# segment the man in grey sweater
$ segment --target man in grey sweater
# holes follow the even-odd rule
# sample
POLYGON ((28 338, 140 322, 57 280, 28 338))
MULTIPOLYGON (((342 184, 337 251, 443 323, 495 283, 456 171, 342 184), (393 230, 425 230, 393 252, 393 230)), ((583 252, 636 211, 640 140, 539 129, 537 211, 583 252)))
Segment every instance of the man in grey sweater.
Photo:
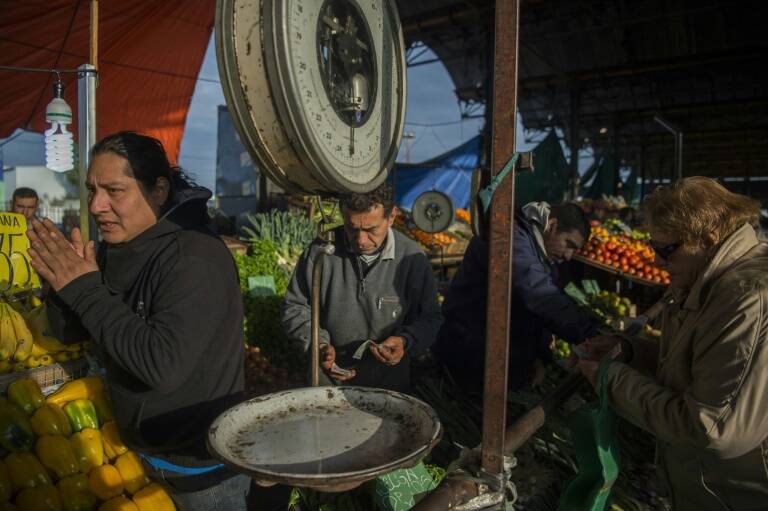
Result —
MULTIPOLYGON (((325 256, 320 295, 320 341, 321 383, 328 385, 342 383, 408 392, 410 385, 410 358, 426 351, 433 342, 442 322, 435 282, 429 262, 417 243, 391 228, 397 212, 393 202, 391 189, 385 184, 370 193, 344 195, 340 204, 344 225, 336 229, 334 255, 325 256)), ((289 337, 308 349, 310 342, 310 292, 313 263, 319 249, 315 242, 304 251, 292 275, 283 306, 283 325, 289 337)))

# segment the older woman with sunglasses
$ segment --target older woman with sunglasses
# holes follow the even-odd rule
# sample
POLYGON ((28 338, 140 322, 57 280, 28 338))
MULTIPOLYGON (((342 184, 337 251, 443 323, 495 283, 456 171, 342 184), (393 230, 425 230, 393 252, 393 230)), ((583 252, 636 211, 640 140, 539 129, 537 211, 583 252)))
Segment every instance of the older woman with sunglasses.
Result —
POLYGON ((643 205, 658 261, 670 272, 671 286, 665 297, 661 339, 656 342, 600 337, 582 344, 589 356, 578 363, 581 370, 594 385, 597 380, 608 387, 612 406, 620 416, 657 436, 657 457, 666 475, 674 510, 768 510, 768 245, 758 241, 753 227, 759 218, 759 204, 748 197, 732 193, 710 178, 690 177, 653 192, 643 205), (619 343, 625 363, 604 356, 619 343))

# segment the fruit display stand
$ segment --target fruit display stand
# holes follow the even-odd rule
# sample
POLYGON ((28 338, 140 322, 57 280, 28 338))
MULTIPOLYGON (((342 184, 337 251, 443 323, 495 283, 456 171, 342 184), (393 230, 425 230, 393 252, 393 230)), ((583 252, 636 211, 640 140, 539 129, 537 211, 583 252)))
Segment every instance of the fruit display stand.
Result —
POLYGON ((435 269, 441 269, 445 271, 449 268, 454 269, 459 266, 462 261, 472 235, 468 210, 458 209, 455 212, 455 220, 449 229, 443 232, 431 234, 420 230, 413 225, 409 218, 409 211, 401 210, 396 219, 393 227, 410 238, 419 243, 435 269))
POLYGON ((575 254, 572 259, 582 263, 620 277, 629 281, 647 286, 662 288, 667 285, 662 282, 657 282, 643 278, 624 272, 620 269, 604 263, 600 263, 581 254, 575 254))

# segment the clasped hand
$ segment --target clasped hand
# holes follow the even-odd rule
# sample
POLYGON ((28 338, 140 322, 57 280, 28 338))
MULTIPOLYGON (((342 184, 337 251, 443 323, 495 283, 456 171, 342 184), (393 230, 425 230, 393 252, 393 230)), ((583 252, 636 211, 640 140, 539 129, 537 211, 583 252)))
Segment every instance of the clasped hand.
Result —
POLYGON ((83 243, 81 234, 78 228, 73 229, 70 243, 50 219, 33 219, 27 233, 31 245, 28 252, 30 257, 32 266, 42 278, 46 280, 51 286, 57 292, 82 275, 99 270, 96 260, 94 243, 91 241, 86 244, 83 243))

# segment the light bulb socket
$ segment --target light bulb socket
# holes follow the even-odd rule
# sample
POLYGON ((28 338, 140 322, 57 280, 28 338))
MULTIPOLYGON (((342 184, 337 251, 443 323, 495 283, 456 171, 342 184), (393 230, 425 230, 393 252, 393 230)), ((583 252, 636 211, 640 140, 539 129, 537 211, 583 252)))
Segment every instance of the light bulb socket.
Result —
POLYGON ((63 98, 64 88, 64 83, 58 80, 54 82, 53 87, 53 93, 55 98, 63 98))

